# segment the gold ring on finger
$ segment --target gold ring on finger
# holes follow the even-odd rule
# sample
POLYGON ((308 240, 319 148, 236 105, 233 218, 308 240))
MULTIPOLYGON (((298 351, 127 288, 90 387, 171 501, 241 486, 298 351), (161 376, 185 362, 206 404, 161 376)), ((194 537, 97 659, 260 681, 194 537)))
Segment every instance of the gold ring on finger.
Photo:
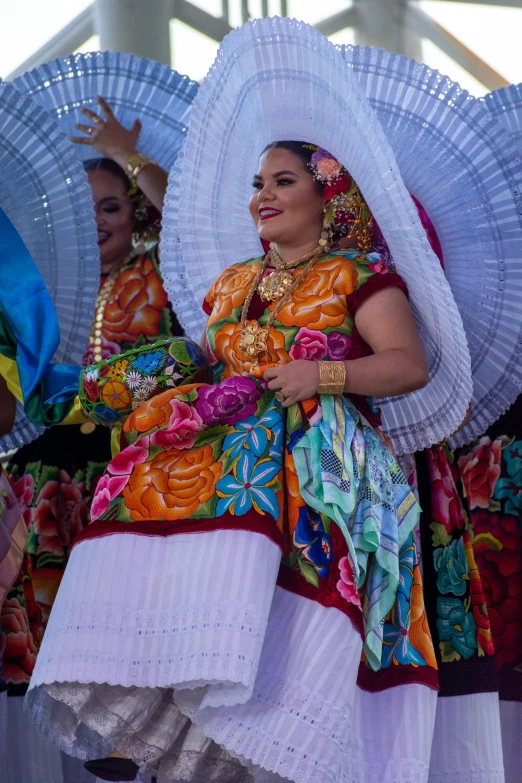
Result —
POLYGON ((87 130, 88 135, 92 136, 95 130, 96 129, 92 127, 88 127, 87 130))
POLYGON ((282 391, 281 390, 277 390, 275 394, 275 398, 278 402, 282 403, 284 402, 286 398, 282 391))

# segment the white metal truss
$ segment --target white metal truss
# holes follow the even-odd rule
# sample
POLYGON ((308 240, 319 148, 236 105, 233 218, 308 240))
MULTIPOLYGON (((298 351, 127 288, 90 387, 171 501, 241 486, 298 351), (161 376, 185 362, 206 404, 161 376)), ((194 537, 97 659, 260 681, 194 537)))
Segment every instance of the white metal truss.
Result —
MULTIPOLYGON (((139 4, 125 0, 94 0, 94 2, 13 72, 7 79, 14 78, 28 69, 55 58, 71 53, 97 32, 100 36, 102 49, 127 51, 170 63, 169 19, 177 19, 219 43, 232 28, 230 22, 230 6, 238 2, 242 20, 247 21, 251 16, 248 0, 221 0, 221 17, 214 16, 188 0, 148 0, 139 4)), ((349 27, 353 28, 357 43, 377 46, 421 60, 421 38, 429 39, 479 81, 491 90, 507 85, 506 80, 457 38, 420 9, 417 0, 353 0, 344 10, 322 20, 314 25, 327 36, 349 27)), ((469 3, 522 8, 522 0, 442 0, 447 3, 469 3)), ((288 15, 288 0, 279 0, 279 12, 282 17, 288 15)), ((268 16, 269 0, 261 0, 262 16, 268 16)))

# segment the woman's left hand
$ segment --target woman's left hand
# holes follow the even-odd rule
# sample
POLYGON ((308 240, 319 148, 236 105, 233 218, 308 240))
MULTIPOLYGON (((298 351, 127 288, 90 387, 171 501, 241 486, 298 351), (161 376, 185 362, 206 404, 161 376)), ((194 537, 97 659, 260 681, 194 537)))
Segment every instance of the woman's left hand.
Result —
POLYGON ((319 367, 316 361, 297 360, 284 365, 270 368, 264 373, 264 380, 268 382, 268 389, 281 391, 285 399, 282 403, 283 407, 288 407, 297 402, 314 397, 317 393, 319 382, 319 367))
POLYGON ((141 120, 136 119, 131 130, 124 128, 114 115, 110 107, 102 97, 98 96, 97 100, 103 112, 105 120, 89 108, 81 108, 82 114, 91 121, 91 125, 77 124, 76 128, 87 135, 70 139, 74 143, 92 146, 101 155, 114 161, 124 168, 129 157, 136 153, 136 146, 141 129, 141 120))

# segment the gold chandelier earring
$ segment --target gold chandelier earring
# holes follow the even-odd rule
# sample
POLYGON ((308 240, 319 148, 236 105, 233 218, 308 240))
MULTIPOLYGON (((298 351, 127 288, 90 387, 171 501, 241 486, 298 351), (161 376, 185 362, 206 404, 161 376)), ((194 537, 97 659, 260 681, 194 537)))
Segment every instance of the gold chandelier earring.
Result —
POLYGON ((323 222, 321 236, 319 242, 319 244, 324 254, 328 254, 333 244, 333 227, 334 223, 333 218, 333 211, 330 206, 329 208, 325 207, 323 214, 323 222))

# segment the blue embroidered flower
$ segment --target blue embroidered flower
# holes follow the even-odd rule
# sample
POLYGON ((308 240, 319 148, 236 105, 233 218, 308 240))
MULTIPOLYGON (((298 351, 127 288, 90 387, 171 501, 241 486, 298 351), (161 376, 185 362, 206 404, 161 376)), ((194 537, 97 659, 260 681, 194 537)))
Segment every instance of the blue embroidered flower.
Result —
POLYGON ((437 612, 440 617, 436 620, 440 641, 449 641, 454 649, 465 659, 472 657, 477 648, 476 627, 472 613, 466 611, 461 600, 457 598, 441 597, 437 599, 437 612))
POLYGON ((304 428, 299 428, 291 434, 290 438, 287 444, 287 452, 291 454, 296 444, 301 440, 305 433, 304 428))
POLYGON ((468 567, 466 558, 463 539, 460 538, 451 542, 448 546, 441 548, 435 550, 433 555, 435 568, 438 572, 437 585, 438 590, 443 594, 450 593, 459 596, 465 595, 467 587, 468 567))
POLYGON ((163 356, 163 352, 141 353, 132 363, 132 369, 138 370, 145 374, 149 374, 157 370, 161 363, 163 356))
POLYGON ((385 622, 383 629, 382 668, 387 668, 393 664, 425 666, 426 662, 422 655, 412 645, 409 639, 409 633, 411 618, 410 598, 413 579, 413 573, 416 561, 415 547, 412 533, 401 548, 399 555, 399 583, 395 603, 390 615, 390 621, 385 622))
POLYGON ((499 479, 496 485, 494 496, 500 500, 505 499, 505 513, 517 516, 522 513, 522 441, 515 441, 515 442, 503 451, 503 458, 506 462, 508 477, 504 477, 499 479))
POLYGON ((333 548, 331 536, 325 531, 321 516, 306 505, 300 509, 298 520, 294 533, 294 543, 300 550, 305 559, 311 563, 322 578, 326 576, 333 559, 333 548))
POLYGON ((269 459, 258 460, 253 452, 244 449, 239 459, 233 467, 233 474, 227 474, 217 483, 216 492, 219 498, 217 505, 216 515, 219 516, 227 511, 236 515, 244 515, 253 508, 259 513, 264 514, 268 512, 277 522, 279 515, 279 509, 276 493, 272 487, 276 484, 281 465, 269 459))
MULTIPOLYGON (((234 458, 240 455, 242 449, 247 449, 259 457, 263 455, 269 444, 273 445, 275 438, 279 435, 283 425, 280 412, 273 408, 269 408, 259 420, 256 416, 251 416, 235 424, 233 430, 224 440, 223 449, 226 452, 230 451, 230 456, 234 458)), ((270 449, 270 456, 281 462, 282 458, 282 444, 278 450, 270 449)))

